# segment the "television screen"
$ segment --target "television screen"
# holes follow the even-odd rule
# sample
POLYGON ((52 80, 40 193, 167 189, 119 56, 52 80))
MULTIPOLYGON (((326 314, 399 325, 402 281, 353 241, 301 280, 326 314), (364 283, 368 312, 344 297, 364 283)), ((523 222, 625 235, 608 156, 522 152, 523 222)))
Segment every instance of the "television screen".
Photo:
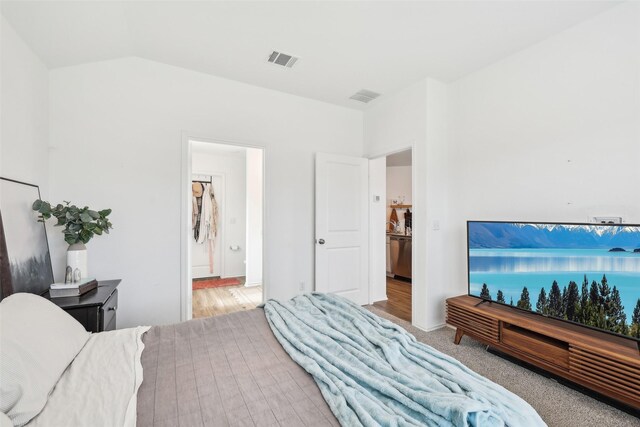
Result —
POLYGON ((469 221, 467 225, 468 247, 468 294, 473 296, 613 333, 640 340, 640 225, 501 222, 489 222, 469 221))

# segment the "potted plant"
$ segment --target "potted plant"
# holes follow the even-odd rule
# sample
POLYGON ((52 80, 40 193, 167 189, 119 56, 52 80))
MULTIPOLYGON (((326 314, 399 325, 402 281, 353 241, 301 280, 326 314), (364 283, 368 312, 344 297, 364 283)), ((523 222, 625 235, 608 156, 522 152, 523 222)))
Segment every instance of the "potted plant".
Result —
POLYGON ((39 199, 34 201, 32 209, 39 213, 39 221, 43 222, 54 216, 57 220, 56 226, 64 226, 62 231, 64 235, 64 239, 69 245, 67 252, 67 265, 73 271, 79 269, 81 278, 88 278, 87 257, 86 244, 96 235, 108 234, 112 227, 111 223, 107 217, 111 214, 111 209, 106 209, 98 211, 93 210, 87 207, 80 208, 67 202, 53 206, 48 202, 39 199))

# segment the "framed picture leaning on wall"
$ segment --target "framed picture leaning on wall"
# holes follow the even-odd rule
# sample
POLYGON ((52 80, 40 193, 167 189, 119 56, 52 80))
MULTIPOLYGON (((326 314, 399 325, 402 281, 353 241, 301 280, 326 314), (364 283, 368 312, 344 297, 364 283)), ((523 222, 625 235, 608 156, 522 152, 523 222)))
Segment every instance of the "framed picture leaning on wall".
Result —
POLYGON ((53 282, 53 274, 47 237, 44 223, 38 221, 37 213, 32 210, 32 205, 34 201, 40 198, 39 186, 0 177, 0 265, 2 272, 0 276, 0 299, 13 293, 24 292, 39 294, 45 293, 53 282))

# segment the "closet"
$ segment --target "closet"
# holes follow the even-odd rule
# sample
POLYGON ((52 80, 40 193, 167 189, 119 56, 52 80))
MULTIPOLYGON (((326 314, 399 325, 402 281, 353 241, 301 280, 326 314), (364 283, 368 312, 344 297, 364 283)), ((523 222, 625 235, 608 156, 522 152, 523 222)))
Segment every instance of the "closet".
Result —
POLYGON ((222 218, 224 183, 224 177, 220 175, 192 175, 192 231, 191 238, 192 260, 192 275, 193 279, 224 276, 224 266, 222 242, 222 218))

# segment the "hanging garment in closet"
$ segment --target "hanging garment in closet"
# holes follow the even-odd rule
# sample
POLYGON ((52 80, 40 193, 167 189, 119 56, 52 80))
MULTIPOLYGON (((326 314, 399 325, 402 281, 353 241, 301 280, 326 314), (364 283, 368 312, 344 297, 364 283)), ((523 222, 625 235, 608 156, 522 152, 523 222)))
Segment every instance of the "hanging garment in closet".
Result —
POLYGON ((199 237, 200 229, 200 224, 202 204, 202 196, 204 192, 204 188, 201 182, 192 182, 192 225, 194 240, 198 241, 199 237))
POLYGON ((217 234, 218 228, 218 206, 212 188, 211 184, 207 183, 204 186, 200 211, 199 232, 196 241, 199 243, 203 243, 209 240, 214 240, 217 234))
POLYGON ((197 236, 196 241, 199 243, 207 243, 208 247, 210 273, 213 274, 214 264, 214 259, 213 255, 215 249, 214 245, 216 236, 218 231, 218 206, 213 189, 212 185, 208 183, 204 185, 204 190, 201 199, 199 222, 197 226, 197 236))

